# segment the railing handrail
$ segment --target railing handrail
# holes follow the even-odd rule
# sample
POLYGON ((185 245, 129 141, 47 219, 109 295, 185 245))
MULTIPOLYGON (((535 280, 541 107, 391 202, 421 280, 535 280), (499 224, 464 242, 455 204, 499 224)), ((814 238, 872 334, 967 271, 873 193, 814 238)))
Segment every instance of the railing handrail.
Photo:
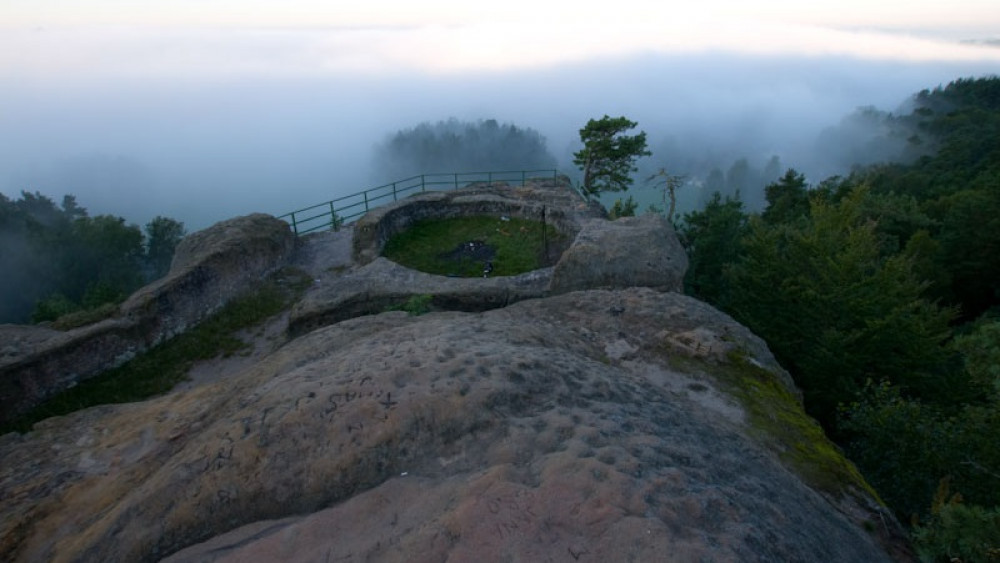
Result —
POLYGON ((278 217, 280 219, 287 219, 296 235, 301 235, 327 228, 337 230, 340 226, 353 222, 374 208, 389 202, 381 201, 391 196, 393 201, 397 201, 400 195, 405 194, 418 188, 423 192, 429 188, 442 189, 454 189, 474 183, 483 182, 492 183, 496 181, 525 183, 528 179, 547 178, 557 179, 560 173, 555 169, 435 173, 417 175, 362 191, 346 195, 321 203, 290 212, 278 217))

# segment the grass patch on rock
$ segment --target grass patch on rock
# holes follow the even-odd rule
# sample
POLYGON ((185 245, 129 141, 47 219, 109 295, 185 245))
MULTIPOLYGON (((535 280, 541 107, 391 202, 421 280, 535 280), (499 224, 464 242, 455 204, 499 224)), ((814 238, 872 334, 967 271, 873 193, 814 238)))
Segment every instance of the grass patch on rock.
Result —
POLYGON ((113 316, 118 312, 119 303, 106 303, 97 307, 79 310, 62 316, 51 322, 50 327, 57 330, 69 330, 95 323, 113 316))
POLYGON ((297 298, 309 283, 309 277, 301 272, 286 269, 273 276, 258 290, 233 300, 216 313, 193 328, 139 355, 122 365, 102 373, 56 395, 9 423, 0 426, 0 434, 12 431, 26 432, 37 422, 50 417, 64 415, 96 405, 141 401, 168 392, 177 384, 185 380, 190 369, 195 362, 233 354, 247 348, 249 344, 235 335, 241 330, 250 328, 283 311, 297 298))
POLYGON ((412 316, 419 316, 430 312, 432 304, 433 296, 426 294, 410 296, 405 302, 387 307, 384 311, 403 311, 412 316))
POLYGON ((884 502, 851 461, 846 458, 840 448, 829 439, 818 422, 807 414, 798 398, 768 369, 761 366, 741 350, 732 350, 721 363, 707 362, 681 356, 672 357, 671 362, 693 373, 706 372, 743 406, 752 435, 778 456, 784 465, 794 472, 810 487, 835 499, 841 499, 845 497, 862 498, 864 492, 884 507, 884 502))
POLYGON ((550 224, 517 218, 503 218, 492 216, 469 216, 445 219, 433 219, 418 221, 408 229, 387 241, 383 250, 383 256, 406 267, 432 274, 461 277, 480 277, 491 267, 488 276, 511 276, 552 265, 565 243, 566 237, 550 224))
POLYGON ((781 460, 792 469, 810 486, 838 498, 855 491, 863 491, 884 505, 878 494, 835 444, 827 437, 819 423, 807 414, 796 397, 778 381, 772 373, 739 353, 729 353, 728 362, 723 368, 732 393, 740 399, 748 413, 751 426, 770 447, 777 452, 781 460))

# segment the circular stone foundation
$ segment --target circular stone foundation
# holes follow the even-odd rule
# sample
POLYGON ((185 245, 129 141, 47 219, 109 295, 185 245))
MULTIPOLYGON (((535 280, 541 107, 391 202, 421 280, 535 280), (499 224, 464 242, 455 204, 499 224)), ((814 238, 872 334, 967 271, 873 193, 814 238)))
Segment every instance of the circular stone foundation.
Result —
POLYGON ((412 269, 428 273, 453 277, 478 277, 511 276, 554 265, 570 242, 569 238, 549 224, 531 220, 504 216, 475 215, 466 217, 453 217, 442 219, 422 219, 391 238, 384 245, 382 255, 395 262, 412 269))
POLYGON ((355 223, 354 244, 354 258, 361 266, 382 255, 409 268, 429 273, 463 277, 513 275, 554 265, 573 241, 580 229, 580 215, 589 215, 584 200, 569 187, 568 180, 554 185, 550 179, 549 185, 528 185, 521 187, 498 185, 477 186, 453 191, 422 193, 372 211, 355 223), (447 226, 448 221, 459 221, 476 217, 480 227, 463 230, 443 228, 444 233, 432 233, 437 239, 426 248, 401 250, 417 243, 422 236, 414 232, 436 223, 447 226), (438 258, 450 255, 479 263, 463 269, 426 265, 438 258), (492 262, 486 255, 489 251, 461 252, 460 245, 480 242, 495 252, 492 262), (512 241, 536 250, 519 248, 512 254, 503 246, 512 241), (428 260, 416 261, 405 256, 422 254, 428 260), (453 238, 446 235, 451 231, 455 231, 453 238))

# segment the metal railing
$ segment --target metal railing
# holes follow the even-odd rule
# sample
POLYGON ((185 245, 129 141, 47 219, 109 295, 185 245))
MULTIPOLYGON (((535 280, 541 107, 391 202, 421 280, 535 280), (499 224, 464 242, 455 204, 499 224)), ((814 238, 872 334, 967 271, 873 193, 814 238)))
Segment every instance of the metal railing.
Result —
POLYGON ((473 183, 486 182, 505 182, 509 184, 522 185, 529 179, 544 178, 556 179, 559 174, 557 170, 526 170, 522 171, 502 171, 426 174, 415 176, 331 200, 327 202, 297 210, 277 217, 288 221, 297 236, 324 229, 338 230, 340 226, 353 222, 374 208, 399 199, 416 191, 457 189, 473 183))

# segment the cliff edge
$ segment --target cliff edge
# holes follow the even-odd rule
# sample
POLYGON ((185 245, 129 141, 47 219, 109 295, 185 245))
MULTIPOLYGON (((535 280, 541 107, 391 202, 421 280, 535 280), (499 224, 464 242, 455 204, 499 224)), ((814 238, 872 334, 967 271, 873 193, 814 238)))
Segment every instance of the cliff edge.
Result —
MULTIPOLYGON (((337 317, 345 304, 330 287, 358 287, 367 266, 352 258, 352 229, 301 240, 292 261, 316 280, 308 295, 314 325, 289 332, 282 346, 221 379, 207 380, 140 403, 96 407, 38 423, 30 433, 0 436, 0 559, 15 561, 746 561, 887 561, 909 557, 896 525, 856 470, 803 412, 796 388, 759 338, 711 306, 666 288, 662 277, 593 271, 599 287, 579 289, 584 271, 553 287, 551 271, 540 294, 478 310, 441 310, 420 316, 391 312, 337 317), (648 281, 625 288, 629 279, 648 281)), ((409 291, 420 294, 439 281, 413 276, 409 291)), ((657 237, 673 237, 672 229, 644 224, 657 237)), ((616 239, 585 235, 586 241, 616 239)), ((646 270, 649 257, 634 266, 646 270)))

